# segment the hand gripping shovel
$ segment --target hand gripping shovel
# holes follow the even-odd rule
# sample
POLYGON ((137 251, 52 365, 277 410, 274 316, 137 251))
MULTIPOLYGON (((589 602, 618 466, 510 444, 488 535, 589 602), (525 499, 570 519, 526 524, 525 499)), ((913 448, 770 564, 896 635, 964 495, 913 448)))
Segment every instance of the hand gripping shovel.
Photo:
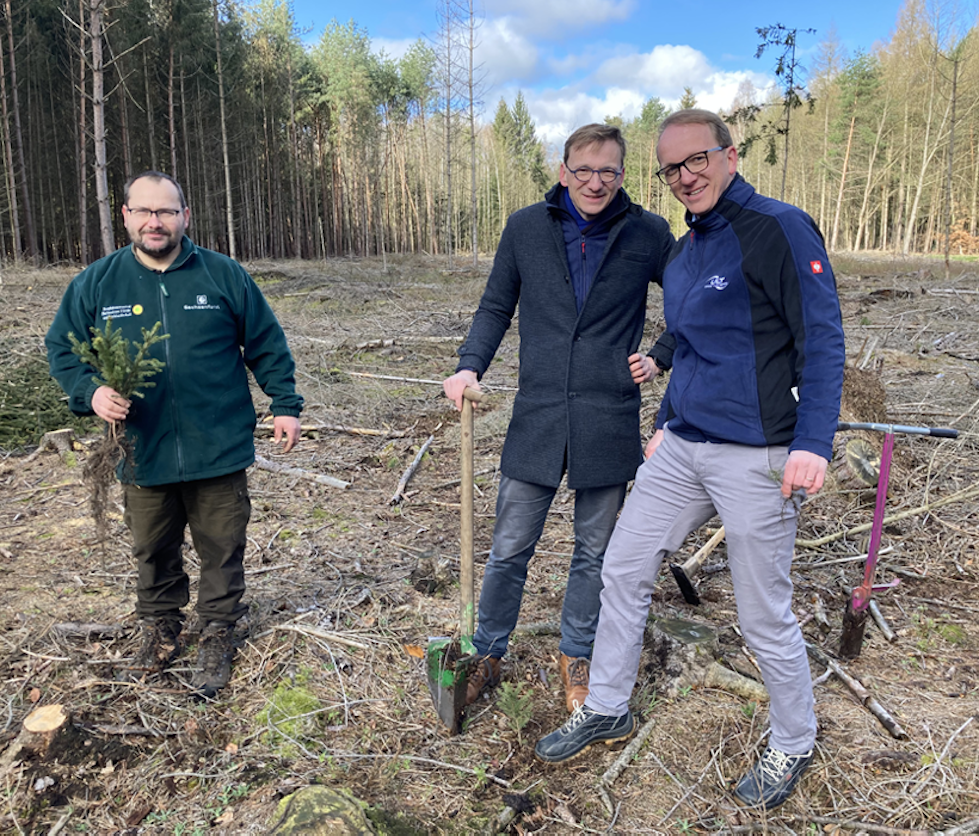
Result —
POLYGON ((849 423, 839 422, 838 431, 853 430, 877 431, 885 434, 883 449, 881 456, 875 507, 863 582, 853 590, 844 615, 839 655, 846 660, 856 658, 861 652, 869 606, 873 592, 890 588, 898 584, 897 580, 887 584, 874 586, 874 579, 882 534, 887 491, 895 437, 896 433, 924 435, 943 438, 957 438, 959 432, 955 429, 918 427, 870 423, 849 423))
POLYGON ((461 416, 461 482, 460 581, 461 603, 460 634, 458 638, 432 638, 426 650, 426 667, 428 684, 438 715, 452 734, 460 733, 470 665, 476 653, 472 641, 475 621, 474 602, 474 519, 473 402, 481 402, 482 393, 468 387, 464 392, 461 416))

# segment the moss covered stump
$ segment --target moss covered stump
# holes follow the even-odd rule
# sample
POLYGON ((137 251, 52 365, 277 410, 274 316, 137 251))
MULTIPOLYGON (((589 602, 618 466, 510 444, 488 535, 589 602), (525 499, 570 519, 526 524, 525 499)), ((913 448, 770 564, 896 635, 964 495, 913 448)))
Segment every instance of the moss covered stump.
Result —
POLYGON ((272 836, 377 836, 378 832, 366 815, 366 806, 346 790, 338 790, 320 786, 310 786, 293 793, 282 800, 270 823, 272 836))

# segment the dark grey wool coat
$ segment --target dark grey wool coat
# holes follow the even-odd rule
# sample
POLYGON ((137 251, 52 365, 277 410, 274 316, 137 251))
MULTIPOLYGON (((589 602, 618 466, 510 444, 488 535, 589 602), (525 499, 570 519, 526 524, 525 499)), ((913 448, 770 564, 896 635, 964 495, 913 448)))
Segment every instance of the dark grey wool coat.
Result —
MULTIPOLYGON (((519 387, 502 454, 501 470, 508 478, 557 488, 563 476, 566 452, 569 489, 602 487, 629 482, 643 460, 639 421, 640 389, 631 378, 627 358, 638 350, 643 330, 649 283, 662 283, 662 273, 674 239, 665 220, 630 202, 622 190, 615 198, 625 207, 610 229, 608 241, 580 315, 576 307, 561 224, 563 186, 554 186, 544 200, 512 214, 501 237, 494 265, 467 338, 459 350, 459 368, 474 368, 480 378, 489 366, 519 304, 519 387)), ((661 366, 664 362, 657 352, 651 352, 661 366)))

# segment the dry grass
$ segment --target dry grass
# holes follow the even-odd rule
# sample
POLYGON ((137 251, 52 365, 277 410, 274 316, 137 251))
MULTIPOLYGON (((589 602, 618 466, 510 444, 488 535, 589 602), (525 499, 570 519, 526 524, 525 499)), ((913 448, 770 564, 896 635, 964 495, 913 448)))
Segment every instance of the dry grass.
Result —
MULTIPOLYGON (((531 757, 534 740, 563 721, 555 630, 572 542, 572 496, 560 491, 529 577, 519 631, 506 658, 505 678, 532 696, 532 718, 519 737, 493 697, 475 706, 463 735, 446 737, 432 709, 416 648, 457 628, 457 592, 421 595, 408 580, 422 555, 433 554, 455 565, 458 557, 457 418, 439 390, 485 282, 485 271, 445 274, 435 262, 391 259, 387 274, 374 261, 251 264, 291 338, 307 403, 305 424, 382 430, 382 435, 356 435, 332 429, 310 432, 291 456, 278 458, 266 435, 258 437, 261 455, 353 483, 344 491, 256 469, 250 476, 253 512, 247 561, 250 636, 238 654, 233 682, 211 705, 194 702, 185 690, 192 650, 166 675, 141 683, 117 683, 114 673, 136 649, 133 610, 135 572, 118 508, 106 554, 97 554, 81 476, 52 453, 0 463, 0 579, 4 744, 34 704, 65 703, 90 742, 76 764, 3 764, 2 833, 49 833, 67 816, 60 833, 135 834, 264 833, 278 798, 311 782, 350 787, 385 819, 390 832, 489 833, 509 818, 513 832, 655 834, 695 833, 948 832, 979 815, 979 574, 975 499, 906 516, 886 528, 880 577, 902 583, 878 599, 898 638, 890 644, 871 625, 861 657, 846 667, 904 727, 909 738, 895 741, 837 679, 822 680, 816 687, 819 756, 800 789, 778 813, 760 817, 738 809, 728 791, 763 745, 768 711, 723 692, 701 689, 663 700, 653 659, 644 659, 632 706, 652 725, 649 738, 610 787, 611 813, 601 799, 600 778, 617 756, 602 746, 568 765, 543 767, 531 757), (400 506, 389 504, 399 477, 430 433, 436 440, 400 506), (123 626, 119 635, 69 637, 56 628, 67 621, 123 626)), ((909 511, 977 484, 976 298, 920 290, 972 290, 975 277, 933 278, 918 265, 904 269, 847 258, 840 284, 851 361, 865 372, 847 401, 857 413, 875 410, 875 380, 883 384, 889 421, 956 426, 963 434, 956 442, 900 437, 887 511, 909 511)), ((862 572, 860 535, 797 551, 796 608, 809 641, 835 650, 846 592, 862 572), (827 634, 811 618, 817 595, 832 622, 827 634)), ((517 370, 516 340, 508 335, 486 381, 497 386, 494 405, 477 413, 477 575, 489 549, 498 459, 517 370)), ((28 356, 36 355, 69 273, 56 270, 3 275, 0 344, 28 356)), ((722 570, 703 580, 701 608, 687 607, 667 574, 653 602, 655 615, 689 617, 718 627, 727 660, 745 669, 728 575, 722 570)), ((842 478, 807 505, 799 538, 812 540, 870 522, 874 493, 849 484, 842 478)), ((658 399, 658 381, 647 394, 644 414, 650 419, 658 399)), ((708 537, 702 530, 683 548, 687 556, 708 537)), ((192 577, 197 556, 187 547, 192 577)))

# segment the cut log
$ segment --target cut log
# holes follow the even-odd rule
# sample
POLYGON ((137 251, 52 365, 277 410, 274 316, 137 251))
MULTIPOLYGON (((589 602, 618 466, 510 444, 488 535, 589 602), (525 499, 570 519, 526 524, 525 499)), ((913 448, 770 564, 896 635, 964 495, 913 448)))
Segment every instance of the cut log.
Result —
POLYGON ((680 619, 656 619, 651 645, 651 649, 659 663, 663 680, 662 687, 665 694, 673 699, 692 687, 706 687, 724 690, 750 701, 761 702, 768 700, 768 693, 763 684, 726 668, 718 662, 719 653, 716 633, 708 626, 680 619))

